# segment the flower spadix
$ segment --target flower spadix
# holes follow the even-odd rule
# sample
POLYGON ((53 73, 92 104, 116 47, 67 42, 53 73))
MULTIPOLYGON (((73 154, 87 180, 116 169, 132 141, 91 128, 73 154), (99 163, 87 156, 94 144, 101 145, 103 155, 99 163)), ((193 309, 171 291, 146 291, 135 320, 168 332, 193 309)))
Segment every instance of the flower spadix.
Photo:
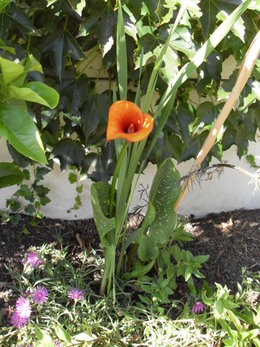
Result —
POLYGON ((107 131, 107 141, 121 138, 129 142, 138 142, 146 138, 151 132, 153 128, 153 119, 150 115, 143 113, 137 105, 132 102, 124 100, 116 102, 112 104, 109 110, 109 115, 107 131))

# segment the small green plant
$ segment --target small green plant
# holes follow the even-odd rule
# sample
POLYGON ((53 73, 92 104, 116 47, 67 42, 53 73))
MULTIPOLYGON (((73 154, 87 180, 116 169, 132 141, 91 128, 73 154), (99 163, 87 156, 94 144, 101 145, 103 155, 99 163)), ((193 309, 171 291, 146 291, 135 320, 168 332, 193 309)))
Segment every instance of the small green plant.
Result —
MULTIPOLYGON (((216 284, 216 291, 213 291, 207 287, 202 292, 202 299, 209 309, 208 318, 209 316, 208 325, 214 327, 215 330, 220 329, 220 334, 221 340, 224 346, 260 346, 260 341, 259 337, 260 331, 259 327, 260 325, 260 306, 258 305, 254 306, 249 304, 247 297, 250 287, 248 286, 248 282, 244 281, 244 288, 238 283, 238 292, 234 295, 231 294, 229 289, 225 286, 224 287, 219 284, 216 284)), ((250 279, 250 284, 254 283, 258 288, 259 292, 259 280, 260 276, 256 274, 255 277, 250 279)))
MULTIPOLYGON (((21 219, 19 212, 23 211, 32 217, 42 219, 43 216, 41 211, 41 207, 47 205, 50 201, 49 196, 48 198, 49 188, 40 183, 44 178, 44 176, 50 172, 50 169, 46 167, 40 167, 38 166, 34 168, 33 176, 34 174, 34 180, 31 184, 30 180, 31 176, 30 171, 24 168, 22 172, 23 176, 23 180, 20 185, 18 189, 14 192, 10 198, 6 200, 6 210, 1 212, 2 221, 7 222, 9 219, 12 223, 17 224, 21 219), (21 199, 28 203, 24 206, 21 202, 21 199)), ((34 224, 34 218, 31 223, 34 224)))
POLYGON ((68 178, 70 183, 72 184, 76 184, 76 195, 74 199, 74 206, 67 211, 69 213, 73 210, 78 210, 82 205, 81 195, 83 191, 83 185, 84 184, 80 183, 83 178, 85 178, 85 175, 82 177, 78 170, 75 166, 71 166, 68 178))

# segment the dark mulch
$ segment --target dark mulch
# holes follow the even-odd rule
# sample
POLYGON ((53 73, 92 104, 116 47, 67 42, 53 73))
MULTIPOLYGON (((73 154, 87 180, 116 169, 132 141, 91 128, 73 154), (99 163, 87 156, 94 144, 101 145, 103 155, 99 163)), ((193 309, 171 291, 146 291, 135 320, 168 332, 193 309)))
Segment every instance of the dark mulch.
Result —
MULTIPOLYGON (((241 280, 241 268, 243 267, 248 271, 256 273, 260 270, 260 209, 254 210, 238 210, 226 213, 214 214, 209 215, 201 219, 193 219, 186 225, 186 229, 189 230, 194 237, 194 241, 185 244, 185 248, 190 250, 195 255, 209 254, 210 258, 203 267, 202 271, 206 277, 207 281, 212 285, 216 282, 226 285, 233 291, 236 291, 238 281, 241 280)), ((59 244, 57 235, 63 236, 63 244, 69 246, 70 252, 75 252, 83 243, 86 248, 97 248, 99 243, 98 238, 93 220, 83 220, 73 221, 45 218, 37 222, 36 226, 31 226, 31 218, 23 214, 21 222, 17 225, 9 223, 0 223, 0 308, 1 306, 1 291, 11 280, 6 269, 6 265, 17 271, 21 270, 21 262, 27 250, 32 246, 40 246, 45 243, 50 243, 55 242, 57 246, 59 244)))
POLYGON ((206 280, 212 285, 216 282, 227 286, 232 292, 236 292, 237 288, 237 282, 240 282, 242 277, 241 269, 244 268, 247 273, 256 273, 260 271, 260 208, 253 210, 237 210, 229 212, 217 214, 211 214, 201 219, 193 220, 186 226, 194 237, 194 241, 187 244, 185 248, 190 250, 194 255, 209 254, 209 259, 203 266, 202 273, 206 276, 206 280))

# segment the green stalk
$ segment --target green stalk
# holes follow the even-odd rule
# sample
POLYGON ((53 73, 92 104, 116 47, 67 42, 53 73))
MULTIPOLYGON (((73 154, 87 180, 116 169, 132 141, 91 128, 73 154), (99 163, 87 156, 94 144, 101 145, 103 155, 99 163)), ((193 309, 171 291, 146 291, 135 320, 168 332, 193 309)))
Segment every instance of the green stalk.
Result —
POLYGON ((117 269, 116 273, 117 277, 119 276, 121 268, 125 246, 123 245, 125 245, 126 233, 127 227, 127 223, 125 223, 123 235, 121 244, 121 248, 119 260, 117 265, 117 269))
MULTIPOLYGON (((112 277, 114 278, 115 268, 115 253, 116 248, 115 245, 110 245, 112 246, 107 247, 104 249, 105 261, 104 273, 102 279, 100 290, 100 295, 103 295, 105 292, 106 286, 107 288, 107 295, 109 295, 111 287, 112 277)), ((113 282, 113 288, 114 286, 114 280, 113 282)))
POLYGON ((128 145, 129 147, 129 142, 125 142, 125 143, 121 151, 115 168, 112 181, 110 193, 109 206, 109 216, 112 217, 113 217, 114 209, 113 209, 115 198, 115 188, 117 179, 121 165, 127 151, 128 145))

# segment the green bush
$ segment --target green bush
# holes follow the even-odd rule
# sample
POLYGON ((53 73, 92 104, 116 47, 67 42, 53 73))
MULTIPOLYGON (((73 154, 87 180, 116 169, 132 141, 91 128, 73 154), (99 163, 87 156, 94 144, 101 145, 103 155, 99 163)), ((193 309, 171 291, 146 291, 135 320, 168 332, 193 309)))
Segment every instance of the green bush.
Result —
MULTIPOLYGON (((107 181, 113 172, 115 155, 113 144, 105 144, 108 108, 113 98, 113 83, 116 76, 116 40, 117 6, 115 1, 94 0, 69 1, 49 0, 47 6, 45 1, 4 1, 0 7, 1 14, 0 48, 2 57, 21 60, 32 54, 39 60, 43 68, 44 76, 31 72, 30 77, 36 81, 43 80, 60 93, 60 103, 53 111, 35 105, 32 110, 42 135, 43 143, 52 151, 48 154, 49 160, 55 156, 60 159, 62 169, 73 164, 95 181, 107 181), (87 67, 100 56, 102 57, 96 78, 88 76, 87 67), (104 75, 108 82, 108 89, 97 94, 98 84, 104 75)), ((231 31, 197 70, 198 79, 190 79, 180 87, 169 118, 158 139, 156 147, 149 156, 149 162, 158 163, 170 156, 180 162, 196 156, 211 126, 223 104, 225 96, 233 86, 238 71, 237 68, 227 82, 221 83, 222 62, 230 56, 234 56, 238 68, 250 43, 258 30, 259 16, 259 5, 252 4, 233 27, 231 31), (199 96, 199 105, 192 102, 190 91, 195 90, 199 96)), ((134 90, 138 82, 140 65, 142 65, 141 82, 141 93, 145 96, 148 81, 154 63, 174 22, 179 6, 179 1, 167 0, 158 2, 146 0, 141 2, 134 0, 123 1, 123 12, 127 43, 129 99, 134 98, 134 90), (142 48, 144 55, 140 60, 142 48)), ((166 52, 156 85, 157 96, 161 97, 179 69, 194 56, 198 49, 214 30, 238 5, 239 1, 218 1, 205 0, 190 2, 181 22, 177 27, 166 52)), ((208 156, 205 165, 213 155, 220 160, 224 151, 235 143, 239 158, 247 153, 249 140, 254 141, 257 129, 260 123, 259 109, 259 81, 260 66, 258 61, 253 73, 240 97, 239 107, 232 112, 225 125, 222 136, 215 145, 208 156)), ((17 155, 12 148, 11 153, 18 162, 17 155)))

